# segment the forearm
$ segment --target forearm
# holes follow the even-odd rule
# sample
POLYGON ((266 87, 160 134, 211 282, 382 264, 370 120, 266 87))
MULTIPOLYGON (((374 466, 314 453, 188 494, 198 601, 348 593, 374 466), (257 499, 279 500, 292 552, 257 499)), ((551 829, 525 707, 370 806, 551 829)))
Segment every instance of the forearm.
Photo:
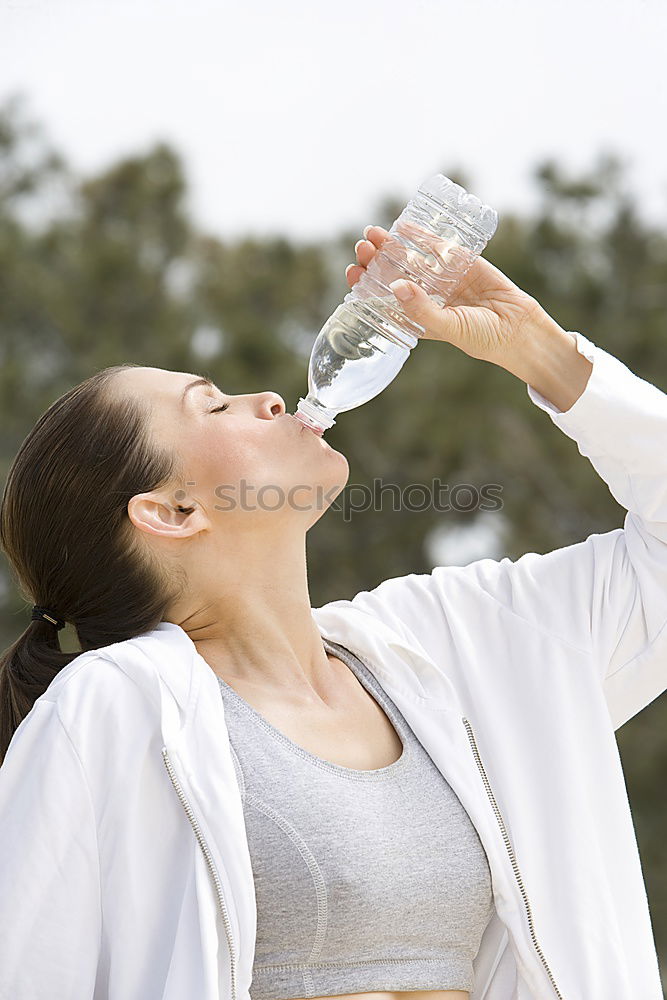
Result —
POLYGON ((582 394, 588 382, 593 367, 590 361, 578 352, 574 338, 559 326, 542 308, 531 327, 522 338, 522 346, 512 355, 506 358, 502 366, 532 387, 562 412, 567 411, 582 394))

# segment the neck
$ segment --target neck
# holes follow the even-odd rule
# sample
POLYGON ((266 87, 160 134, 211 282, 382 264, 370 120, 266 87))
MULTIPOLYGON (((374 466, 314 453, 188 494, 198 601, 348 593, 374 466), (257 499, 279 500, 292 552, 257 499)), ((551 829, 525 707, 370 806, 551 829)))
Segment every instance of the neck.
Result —
POLYGON ((248 685, 284 691, 310 699, 324 689, 329 664, 320 633, 312 616, 307 576, 305 534, 298 538, 271 539, 269 561, 266 555, 267 547, 254 545, 252 551, 239 551, 241 544, 237 543, 233 554, 226 550, 225 564, 236 568, 227 571, 218 563, 210 574, 211 582, 194 604, 190 596, 187 606, 173 609, 168 618, 185 630, 206 662, 225 680, 234 679, 248 685))

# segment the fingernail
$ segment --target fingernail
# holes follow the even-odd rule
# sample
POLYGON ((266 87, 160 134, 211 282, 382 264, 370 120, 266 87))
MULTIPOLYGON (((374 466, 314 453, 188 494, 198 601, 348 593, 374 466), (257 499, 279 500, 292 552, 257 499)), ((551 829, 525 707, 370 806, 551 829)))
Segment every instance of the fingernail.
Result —
POLYGON ((389 286, 396 297, 401 301, 406 301, 410 299, 414 296, 414 292, 411 286, 404 279, 399 279, 389 284, 389 286))
POLYGON ((372 224, 368 224, 363 231, 364 237, 367 238, 369 230, 372 228, 372 224))
POLYGON ((355 253, 357 252, 359 247, 364 241, 365 240, 358 240, 354 248, 355 253))

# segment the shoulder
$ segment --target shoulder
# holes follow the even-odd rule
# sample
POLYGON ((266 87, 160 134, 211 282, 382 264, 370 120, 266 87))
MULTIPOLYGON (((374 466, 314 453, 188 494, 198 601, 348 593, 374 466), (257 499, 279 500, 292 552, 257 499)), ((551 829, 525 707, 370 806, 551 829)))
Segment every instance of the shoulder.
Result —
POLYGON ((119 704, 132 697, 133 691, 136 687, 129 676, 102 650, 92 650, 79 655, 60 671, 53 679, 45 691, 36 701, 33 709, 39 705, 53 703, 58 715, 66 729, 80 717, 82 712, 89 712, 96 706, 106 703, 119 704))
POLYGON ((149 662, 137 664, 132 656, 134 639, 79 654, 55 676, 44 693, 37 700, 17 730, 28 728, 38 730, 43 727, 47 718, 53 714, 57 718, 62 731, 86 769, 90 767, 96 770, 101 759, 106 758, 108 768, 112 766, 112 753, 120 762, 129 746, 134 747, 152 734, 157 738, 160 727, 159 697, 152 694, 156 683, 151 676, 156 674, 155 666, 149 662))

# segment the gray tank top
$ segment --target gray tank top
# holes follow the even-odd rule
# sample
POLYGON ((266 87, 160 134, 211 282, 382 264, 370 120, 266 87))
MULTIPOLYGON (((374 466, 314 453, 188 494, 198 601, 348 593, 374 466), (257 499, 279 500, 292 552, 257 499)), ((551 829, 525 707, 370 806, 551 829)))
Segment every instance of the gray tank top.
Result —
POLYGON ((490 870, 482 843, 462 804, 370 670, 346 648, 323 639, 325 649, 345 662, 390 719, 404 746, 399 760, 375 770, 357 770, 326 761, 301 748, 269 723, 225 681, 219 680, 236 773, 241 793, 257 904, 257 930, 250 997, 254 1000, 278 1000, 362 992, 455 989, 471 991, 474 985, 472 963, 493 910, 490 870))

